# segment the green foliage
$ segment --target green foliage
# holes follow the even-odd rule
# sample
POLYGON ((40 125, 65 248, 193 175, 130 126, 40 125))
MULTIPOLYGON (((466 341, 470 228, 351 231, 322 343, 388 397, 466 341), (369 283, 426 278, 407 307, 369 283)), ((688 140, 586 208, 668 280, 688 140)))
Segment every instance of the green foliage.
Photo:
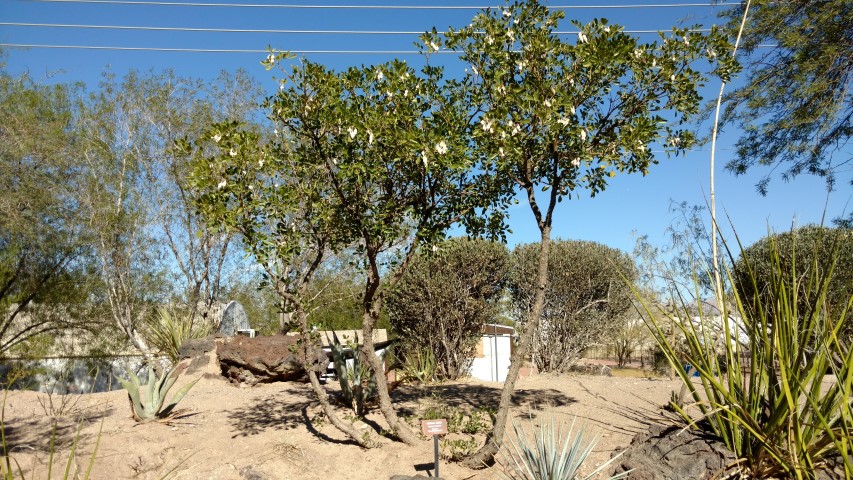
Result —
MULTIPOLYGON (((598 243, 585 241, 554 241, 551 246, 548 277, 542 319, 535 332, 532 358, 540 371, 567 371, 584 350, 593 345, 609 340, 624 328, 628 310, 632 308, 633 292, 622 280, 623 276, 632 282, 636 277, 636 269, 630 257, 625 253, 598 243)), ((531 311, 536 289, 534 280, 538 266, 539 244, 518 245, 512 253, 512 266, 509 277, 509 291, 517 317, 523 320, 531 311)))
MULTIPOLYGON (((600 472, 619 456, 613 458, 587 475, 581 475, 580 469, 597 443, 597 437, 587 440, 583 425, 574 432, 575 419, 567 426, 565 421, 559 420, 552 414, 549 419, 535 423, 531 418, 528 429, 517 420, 513 421, 514 434, 510 436, 508 446, 501 453, 509 472, 506 477, 513 480, 569 480, 597 478, 600 472)), ((628 472, 610 477, 611 480, 628 477, 628 472)))
MULTIPOLYGON (((783 271, 789 271, 795 263, 799 274, 808 277, 814 274, 816 278, 823 278, 832 268, 832 275, 824 292, 802 283, 797 294, 798 310, 804 312, 818 301, 817 295, 825 293, 827 315, 837 319, 853 293, 853 234, 850 230, 829 228, 817 226, 804 226, 788 232, 770 235, 744 249, 734 268, 734 283, 749 310, 754 310, 758 308, 752 301, 760 300, 763 310, 770 310, 777 299, 773 297, 775 290, 772 285, 775 268, 774 255, 778 256, 783 271)), ((839 339, 853 345, 853 318, 848 318, 841 327, 839 339)))
MULTIPOLYGON (((853 449, 849 440, 853 437, 853 351, 837 337, 853 305, 853 295, 849 295, 845 303, 830 310, 828 294, 832 290, 834 268, 840 264, 838 243, 827 256, 830 260, 826 269, 815 268, 815 259, 785 261, 786 249, 772 237, 766 259, 753 266, 752 260, 760 254, 742 255, 744 279, 753 285, 750 298, 734 287, 731 294, 717 293, 724 300, 721 312, 711 312, 701 304, 695 321, 687 301, 681 299, 677 314, 662 318, 656 317, 646 304, 654 336, 662 351, 681 379, 693 402, 691 408, 683 408, 675 402, 670 404, 688 426, 709 431, 721 439, 740 459, 739 468, 751 478, 815 478, 816 472, 837 461, 849 479, 853 473, 853 449), (685 342, 684 348, 674 345, 662 327, 670 322, 676 323, 685 342), (700 381, 696 384, 680 365, 689 362, 698 373, 700 381), (765 277, 759 275, 760 263, 770 265, 765 277), (766 293, 757 288, 760 281, 766 293)), ((798 236, 793 236, 790 251, 797 251, 798 236)), ((734 276, 728 271, 728 286, 737 285, 734 276)))
POLYGON ((504 288, 509 261, 507 249, 504 245, 484 240, 457 238, 437 244, 433 251, 421 253, 412 260, 396 287, 388 296, 387 303, 393 329, 400 339, 403 350, 411 360, 420 360, 427 350, 434 358, 436 379, 454 379, 467 375, 480 337, 483 324, 495 322, 504 288))
POLYGON ((465 458, 477 450, 479 443, 473 438, 461 438, 455 439, 443 438, 440 442, 441 457, 448 461, 455 462, 465 458))
POLYGON ((131 404, 133 418, 138 422, 167 421, 177 413, 173 410, 177 404, 200 379, 190 382, 177 391, 168 404, 165 403, 168 392, 178 379, 179 374, 170 370, 157 373, 160 369, 149 365, 148 370, 148 379, 146 384, 141 384, 138 376, 127 368, 128 380, 116 377, 128 394, 131 404))
POLYGON ((370 373, 369 366, 364 364, 361 358, 361 345, 357 342, 343 345, 333 331, 333 340, 330 344, 334 368, 340 387, 340 401, 353 410, 358 417, 362 417, 366 413, 367 403, 376 396, 376 381, 370 373))
POLYGON ((491 423, 490 419, 491 413, 487 408, 482 407, 467 414, 462 408, 448 404, 440 394, 435 394, 428 398, 425 404, 419 410, 419 419, 426 420, 446 419, 448 432, 452 434, 464 434, 473 435, 485 433, 491 428, 491 423))
POLYGON ((161 307, 154 318, 150 320, 144 332, 147 343, 158 352, 167 356, 174 366, 179 360, 179 348, 188 340, 208 336, 213 332, 214 326, 211 322, 206 322, 199 318, 194 322, 192 317, 182 313, 173 307, 161 307))
MULTIPOLYGON (((853 129, 853 45, 850 40, 853 35, 853 4, 847 0, 778 2, 767 0, 753 0, 750 5, 742 40, 742 48, 746 55, 746 73, 742 86, 723 97, 727 104, 723 120, 735 123, 744 132, 737 143, 736 155, 726 167, 739 175, 756 166, 773 167, 757 184, 758 191, 765 195, 772 172, 781 171, 783 179, 789 180, 802 173, 825 177, 832 187, 838 169, 850 161, 848 145, 853 129), (759 48, 767 44, 775 45, 772 49, 759 48)), ((722 14, 729 22, 729 30, 735 32, 740 27, 745 2, 738 2, 722 14)))
POLYGON ((42 86, 26 75, 12 76, 0 64, 0 118, 4 119, 0 134, 0 230, 0 317, 0 356, 17 346, 27 349, 29 340, 57 330, 79 331, 89 325, 88 306, 83 303, 90 295, 94 277, 88 257, 88 240, 79 215, 79 167, 74 163, 76 141, 68 126, 75 113, 73 98, 79 90, 75 85, 42 86))
MULTIPOLYGON (((619 173, 646 173, 655 160, 650 145, 676 155, 693 144, 693 134, 663 120, 665 111, 680 120, 697 113, 700 100, 697 90, 706 78, 693 64, 703 58, 713 59, 719 67, 712 72, 726 77, 732 67, 725 41, 716 29, 708 36, 686 29, 674 29, 669 35, 661 34, 662 43, 642 43, 605 19, 577 26, 581 31, 576 44, 571 44, 555 33, 564 14, 563 10, 550 10, 536 1, 510 3, 502 10, 494 8, 477 15, 469 27, 449 31, 443 39, 435 31, 422 37, 426 46, 435 44, 462 51, 462 60, 471 65, 464 84, 470 88, 471 101, 481 106, 477 124, 472 133, 480 153, 490 159, 489 167, 513 186, 522 185, 529 200, 541 190, 555 201, 571 197, 574 190, 587 189, 592 196, 605 189, 608 179, 619 173)), ((553 205, 534 211, 541 228, 553 205)))
POLYGON ((414 349, 409 349, 404 355, 402 370, 403 379, 409 380, 413 380, 421 384, 426 384, 438 380, 437 370, 438 368, 435 355, 431 349, 427 348, 416 348, 414 349))

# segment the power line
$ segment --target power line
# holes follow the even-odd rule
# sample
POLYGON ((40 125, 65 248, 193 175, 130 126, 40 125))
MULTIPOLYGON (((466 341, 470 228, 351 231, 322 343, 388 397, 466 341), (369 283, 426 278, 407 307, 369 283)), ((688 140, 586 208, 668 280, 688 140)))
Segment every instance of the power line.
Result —
MULTIPOLYGON (((95 50, 132 51, 180 52, 205 53, 269 53, 264 49, 226 49, 147 47, 92 46, 88 45, 67 45, 33 44, 0 43, 0 47, 27 48, 72 49, 95 50)), ((287 50, 295 54, 363 54, 413 55, 423 53, 415 50, 296 50, 287 50)), ((447 50, 441 50, 432 54, 459 54, 462 52, 447 50)))
MULTIPOLYGON (((360 9, 383 10, 468 10, 501 9, 505 7, 496 5, 465 6, 443 5, 312 5, 290 4, 255 4, 186 2, 139 0, 27 0, 32 2, 55 3, 78 3, 101 4, 128 5, 180 6, 191 7, 230 7, 253 8, 304 9, 360 9)), ((737 4, 729 2, 730 3, 686 3, 664 4, 637 4, 615 5, 571 5, 549 6, 548 9, 622 9, 645 8, 674 8, 697 7, 725 7, 737 4)))
MULTIPOLYGON (((197 48, 139 47, 103 46, 79 45, 26 44, 10 43, 0 43, 0 47, 25 48, 68 49, 97 50, 128 51, 182 52, 203 53, 268 53, 268 50, 252 49, 219 49, 197 48)), ((416 50, 301 50, 296 49, 287 51, 294 54, 352 54, 367 55, 371 54, 388 55, 419 55, 423 53, 416 50)), ((431 54, 460 54, 463 52, 451 50, 440 50, 431 54)), ((762 45, 756 47, 761 48, 774 48, 778 45, 762 45)))
MULTIPOLYGON (((261 33, 294 34, 365 35, 421 35, 424 31, 395 31, 373 30, 317 30, 271 29, 248 29, 214 28, 166 27, 142 26, 104 25, 68 24, 23 23, 17 22, 0 22, 0 26, 51 28, 107 29, 124 30, 151 31, 207 32, 224 33, 261 33)), ((660 30, 623 30, 624 33, 637 34, 645 34, 658 33, 660 30)), ((578 31, 556 31, 552 33, 571 35, 578 34, 578 31)), ((712 29, 704 28, 702 29, 691 29, 692 32, 710 32, 712 29)))

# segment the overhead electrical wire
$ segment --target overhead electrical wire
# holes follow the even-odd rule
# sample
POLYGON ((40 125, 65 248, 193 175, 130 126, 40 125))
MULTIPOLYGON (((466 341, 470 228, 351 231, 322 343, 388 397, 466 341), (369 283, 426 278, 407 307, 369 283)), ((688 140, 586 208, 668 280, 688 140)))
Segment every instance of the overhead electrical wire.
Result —
MULTIPOLYGON (((290 9, 359 9, 382 10, 468 10, 501 9, 505 6, 493 5, 465 6, 445 5, 315 5, 293 4, 255 4, 233 3, 188 2, 141 0, 27 0, 33 2, 56 3, 79 3, 125 5, 145 5, 168 6, 205 7, 269 8, 290 9)), ((556 5, 547 7, 551 9, 615 9, 638 8, 674 8, 697 7, 726 7, 738 4, 732 2, 720 3, 709 3, 644 4, 574 5, 556 5)))
MULTIPOLYGON (((0 26, 51 28, 107 29, 124 30, 155 31, 200 32, 227 33, 265 33, 288 34, 314 34, 345 35, 421 35, 424 31, 396 31, 374 30, 310 30, 288 29, 249 29, 215 28, 173 27, 105 25, 69 24, 25 23, 15 22, 0 22, 0 26)), ((637 34, 645 34, 658 33, 658 30, 623 30, 624 33, 637 34)), ((578 34, 580 31, 555 31, 554 34, 578 34)), ((708 32, 712 29, 704 28, 702 29, 691 29, 692 32, 708 32)))
MULTIPOLYGON (((194 48, 142 47, 101 46, 81 45, 24 44, 11 43, 0 43, 0 47, 29 48, 68 49, 99 50, 136 51, 177 52, 210 53, 269 53, 264 49, 228 49, 194 48)), ((416 50, 304 50, 295 49, 287 51, 296 54, 358 54, 362 55, 373 54, 404 55, 413 55, 423 53, 416 50)), ((449 50, 440 50, 431 54, 460 54, 461 52, 449 50)))
MULTIPOLYGON (((114 30, 231 33, 296 34, 347 35, 420 35, 424 31, 370 30, 269 29, 206 28, 202 27, 168 27, 113 25, 67 24, 8 22, 0 22, 0 26, 40 28, 66 28, 114 30)), ((444 10, 467 10, 493 8, 505 8, 498 6, 408 5, 314 5, 280 4, 217 3, 141 0, 25 0, 30 2, 53 3, 75 3, 162 6, 221 7, 273 8, 292 9, 349 9, 444 10)), ((0 47, 20 48, 71 49, 94 50, 174 52, 209 53, 267 53, 262 49, 232 49, 172 47, 137 47, 88 45, 17 43, 0 43, 0 47)), ((690 3, 648 4, 549 6, 550 9, 597 9, 712 7, 736 5, 730 3, 690 3)), ((293 49, 290 53, 301 54, 362 54, 411 55, 421 54, 419 50, 349 50, 339 49, 303 50, 293 49)), ((627 34, 658 34, 658 30, 623 30, 627 34)), ((433 53, 446 54, 459 54, 460 52, 448 50, 441 50, 433 53)), ((558 31, 553 33, 566 35, 577 34, 579 31, 558 31)), ((711 29, 692 29, 697 32, 707 32, 711 29)))

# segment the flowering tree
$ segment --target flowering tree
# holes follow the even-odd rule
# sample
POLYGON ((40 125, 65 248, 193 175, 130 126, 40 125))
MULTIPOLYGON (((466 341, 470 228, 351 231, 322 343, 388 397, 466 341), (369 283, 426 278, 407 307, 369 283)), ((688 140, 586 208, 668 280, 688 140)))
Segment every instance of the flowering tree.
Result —
MULTIPOLYGON (((275 143, 266 142, 260 135, 235 122, 213 124, 206 133, 192 143, 186 140, 178 142, 176 150, 193 159, 189 183, 194 191, 199 212, 208 224, 224 231, 239 234, 244 246, 264 269, 264 277, 273 287, 302 334, 301 351, 307 363, 312 347, 317 345, 319 339, 310 337, 306 307, 312 278, 332 252, 341 247, 345 240, 332 226, 336 217, 326 207, 325 199, 330 193, 316 177, 316 169, 302 169, 287 160, 275 143)), ((360 445, 368 448, 371 444, 350 425, 342 421, 333 410, 314 370, 306 365, 308 377, 326 415, 335 426, 360 445)))
MULTIPOLYGON (((207 215, 220 218, 219 222, 241 231, 253 254, 268 266, 277 262, 279 269, 268 274, 291 286, 294 273, 286 273, 296 257, 309 249, 318 263, 325 249, 353 248, 366 279, 362 295, 363 353, 376 379, 380 407, 393 433, 406 443, 415 444, 419 438, 395 415, 381 362, 374 353, 373 334, 387 290, 395 285, 420 245, 435 243, 453 223, 468 220, 482 224, 473 214, 486 196, 487 185, 471 167, 471 156, 464 132, 469 122, 469 110, 452 94, 453 82, 441 84, 442 69, 427 66, 420 74, 401 61, 337 72, 307 61, 286 70, 281 90, 265 103, 276 126, 274 140, 259 147, 259 138, 236 128, 215 138, 225 161, 201 161, 198 188, 207 189, 207 215), (260 184, 256 172, 263 172, 260 184)), ((298 293, 284 288, 287 299, 298 311, 303 329, 307 327, 298 293)), ((284 54, 272 52, 265 63, 273 67, 284 54)), ((305 274, 314 273, 317 266, 299 270, 305 274)))
POLYGON ((535 279, 535 293, 501 396, 494 429, 483 447, 464 462, 473 468, 492 463, 503 438, 512 392, 522 362, 530 350, 532 333, 537 330, 544 302, 553 213, 558 202, 587 190, 592 197, 606 189, 608 179, 620 173, 646 173, 656 161, 652 148, 663 150, 668 155, 682 152, 694 143, 694 136, 677 125, 698 110, 700 99, 697 89, 705 78, 692 64, 704 57, 719 65, 713 73, 725 75, 734 61, 725 56, 725 40, 715 32, 707 36, 684 29, 675 29, 658 43, 643 43, 602 19, 581 26, 575 45, 555 34, 562 11, 551 11, 534 0, 530 0, 479 13, 468 27, 441 35, 434 31, 423 36, 423 43, 430 52, 443 46, 462 51, 461 59, 469 64, 469 72, 463 82, 471 103, 477 106, 479 126, 472 132, 477 154, 496 181, 503 181, 503 193, 520 189, 527 200, 541 235, 535 279))

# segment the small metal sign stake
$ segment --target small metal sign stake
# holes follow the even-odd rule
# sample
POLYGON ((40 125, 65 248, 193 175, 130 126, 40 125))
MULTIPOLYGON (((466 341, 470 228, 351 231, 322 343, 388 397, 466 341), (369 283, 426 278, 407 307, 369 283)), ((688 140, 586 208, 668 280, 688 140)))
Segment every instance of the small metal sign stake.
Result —
POLYGON ((421 420, 422 432, 425 436, 433 435, 434 443, 434 466, 435 472, 434 477, 439 478, 439 442, 438 435, 447 434, 447 419, 436 419, 434 420, 421 420))

